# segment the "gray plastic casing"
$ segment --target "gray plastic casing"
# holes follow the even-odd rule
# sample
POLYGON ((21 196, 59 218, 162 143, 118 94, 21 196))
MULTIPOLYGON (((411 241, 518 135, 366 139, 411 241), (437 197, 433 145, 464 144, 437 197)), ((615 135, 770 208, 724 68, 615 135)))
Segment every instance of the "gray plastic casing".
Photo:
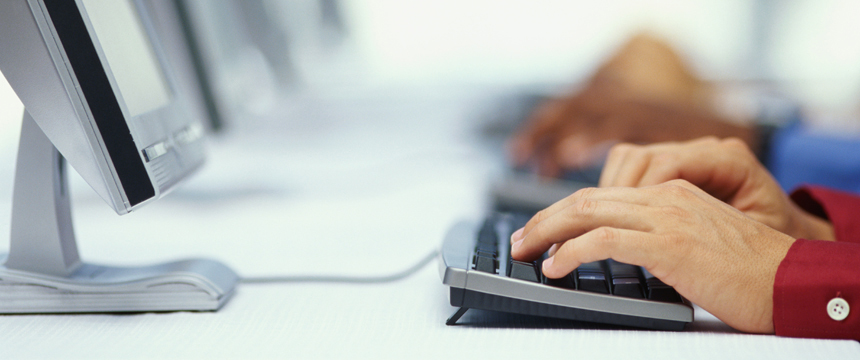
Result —
MULTIPOLYGON (((131 204, 126 195, 84 95, 42 0, 0 0, 0 55, 0 70, 37 124, 69 163, 95 191, 106 202, 119 214, 125 214, 167 193, 182 179, 201 166, 205 157, 202 141, 177 147, 177 135, 188 129, 202 129, 201 119, 191 115, 186 103, 167 62, 167 57, 157 41, 152 41, 153 50, 161 64, 172 93, 172 101, 165 107, 136 116, 131 117, 108 65, 104 67, 132 136, 155 192, 155 196, 139 204, 131 204), (144 150, 162 143, 169 152, 153 161, 145 161, 144 150)), ((150 38, 155 38, 156 34, 146 16, 142 16, 143 26, 150 38)), ((99 42, 94 40, 94 45, 103 64, 108 64, 99 42)), ((94 32, 85 11, 80 11, 90 34, 94 32)), ((137 10, 145 12, 142 2, 136 0, 137 10)), ((74 0, 79 8, 83 8, 81 0, 74 0)))
MULTIPOLYGON (((470 265, 477 236, 478 223, 464 221, 457 224, 446 234, 439 257, 439 271, 443 284, 453 287, 494 295, 546 304, 614 314, 683 322, 693 322, 693 308, 685 299, 683 303, 670 303, 601 294, 584 291, 564 289, 473 270, 470 265)), ((500 262, 499 273, 505 273, 504 262, 500 262)), ((499 257, 505 259, 508 255, 505 250, 499 257)), ((508 241, 506 238, 499 241, 508 241)))

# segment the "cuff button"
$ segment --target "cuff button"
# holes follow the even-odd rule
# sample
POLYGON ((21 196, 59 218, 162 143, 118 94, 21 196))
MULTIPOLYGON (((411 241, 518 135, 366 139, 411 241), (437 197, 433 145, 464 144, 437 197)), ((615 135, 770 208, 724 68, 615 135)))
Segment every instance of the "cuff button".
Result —
POLYGON ((841 321, 845 319, 848 315, 850 311, 849 305, 843 298, 837 297, 832 299, 831 299, 827 305, 827 312, 830 317, 831 318, 836 321, 841 321))

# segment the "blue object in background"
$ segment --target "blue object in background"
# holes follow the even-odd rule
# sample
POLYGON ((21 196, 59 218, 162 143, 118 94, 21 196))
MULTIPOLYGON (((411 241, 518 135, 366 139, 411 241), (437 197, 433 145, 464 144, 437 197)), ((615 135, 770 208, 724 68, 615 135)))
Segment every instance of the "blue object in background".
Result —
POLYGON ((776 131, 771 140, 771 148, 767 165, 776 179, 785 190, 789 192, 803 184, 813 184, 860 194, 860 136, 840 136, 832 134, 814 133, 802 125, 801 121, 794 121, 792 124, 776 131))

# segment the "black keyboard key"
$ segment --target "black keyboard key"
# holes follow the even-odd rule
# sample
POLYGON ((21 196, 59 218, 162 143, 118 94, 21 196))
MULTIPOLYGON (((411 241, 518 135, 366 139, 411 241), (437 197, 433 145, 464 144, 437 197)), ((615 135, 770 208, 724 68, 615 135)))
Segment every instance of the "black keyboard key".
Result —
POLYGON ((670 286, 665 285, 663 286, 656 286, 648 288, 648 299, 656 301, 668 302, 677 303, 682 302, 681 296, 670 286))
POLYGON ((489 252, 479 250, 477 251, 476 251, 475 255, 488 257, 496 259, 498 259, 498 257, 495 251, 489 252))
POLYGON ((603 267, 600 261, 595 261, 597 262, 585 263, 581 264, 577 269, 578 271, 582 272, 603 273, 604 271, 603 267))
POLYGON ((515 260, 511 260, 508 267, 508 275, 509 277, 532 282, 540 282, 540 274, 534 262, 523 262, 515 260))
POLYGON ((644 294, 639 278, 632 278, 621 277, 617 278, 613 278, 612 282, 613 284, 613 294, 632 298, 644 298, 644 294))
POLYGON ((677 303, 682 301, 681 296, 671 287, 667 285, 643 268, 642 270, 646 282, 647 294, 647 298, 651 300, 677 303))
MULTIPOLYGON (((508 236, 528 220, 528 216, 521 216, 514 214, 496 214, 489 217, 472 240, 471 246, 461 243, 451 249, 446 238, 443 254, 448 272, 451 268, 462 271, 462 265, 448 265, 450 250, 464 251, 461 246, 465 245, 468 253, 473 253, 471 268, 466 268, 471 280, 464 289, 451 284, 451 304, 462 308, 447 322, 452 325, 469 308, 536 315, 545 314, 554 317, 601 322, 620 325, 679 330, 686 321, 676 319, 692 319, 692 309, 677 292, 641 267, 617 262, 611 259, 582 264, 572 272, 559 279, 548 279, 541 271, 543 257, 532 262, 521 262, 510 258, 508 236), (552 294, 560 299, 566 297, 572 300, 568 303, 550 304, 531 299, 526 293, 537 289, 539 294, 552 294), (586 303, 593 304, 596 299, 597 305, 581 308, 579 304, 586 303), (487 288, 491 285, 497 285, 498 292, 487 288), (622 303, 627 310, 618 309, 622 303)), ((460 264, 462 253, 450 257, 460 264)), ((448 284, 446 275, 442 282, 448 284)))
POLYGON ((609 294, 609 289, 607 285, 605 271, 601 261, 581 264, 575 271, 579 291, 580 290, 600 293, 609 294))
POLYGON ((610 273, 612 278, 639 278, 640 276, 639 266, 632 265, 618 262, 614 260, 610 259, 606 261, 610 273))
POLYGON ((612 292, 616 295, 634 298, 644 298, 645 295, 643 290, 641 274, 638 266, 618 262, 609 258, 606 263, 610 275, 612 286, 612 292))
POLYGON ((497 245, 496 243, 492 243, 478 242, 476 245, 476 250, 479 251, 490 252, 494 252, 494 254, 497 250, 497 245))
POLYGON ((498 261, 496 258, 484 255, 476 254, 473 259, 474 267, 475 270, 483 272, 495 274, 498 267, 498 261))
POLYGON ((496 254, 497 252, 497 248, 496 244, 492 244, 482 243, 478 242, 476 247, 476 251, 481 251, 483 252, 496 254))
POLYGON ((542 282, 547 285, 568 289, 575 290, 575 281, 573 273, 572 273, 560 278, 556 279, 552 279, 542 276, 542 282))
POLYGON ((577 277, 579 286, 579 290, 607 294, 609 293, 606 283, 606 281, 604 273, 584 272, 577 271, 577 277))

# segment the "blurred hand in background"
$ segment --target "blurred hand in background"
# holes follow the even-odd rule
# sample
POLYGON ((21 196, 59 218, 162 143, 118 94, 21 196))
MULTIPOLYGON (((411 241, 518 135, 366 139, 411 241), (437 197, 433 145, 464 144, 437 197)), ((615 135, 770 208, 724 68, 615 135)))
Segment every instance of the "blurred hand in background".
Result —
POLYGON ((665 43, 647 34, 639 34, 628 41, 617 53, 601 66, 583 88, 571 95, 551 100, 539 106, 510 141, 511 158, 517 166, 533 165, 544 176, 559 176, 563 171, 596 166, 603 161, 609 148, 618 141, 642 144, 664 141, 692 139, 708 135, 719 137, 737 137, 756 150, 758 145, 753 127, 731 122, 712 110, 713 96, 710 86, 696 77, 686 66, 678 54, 665 43))

